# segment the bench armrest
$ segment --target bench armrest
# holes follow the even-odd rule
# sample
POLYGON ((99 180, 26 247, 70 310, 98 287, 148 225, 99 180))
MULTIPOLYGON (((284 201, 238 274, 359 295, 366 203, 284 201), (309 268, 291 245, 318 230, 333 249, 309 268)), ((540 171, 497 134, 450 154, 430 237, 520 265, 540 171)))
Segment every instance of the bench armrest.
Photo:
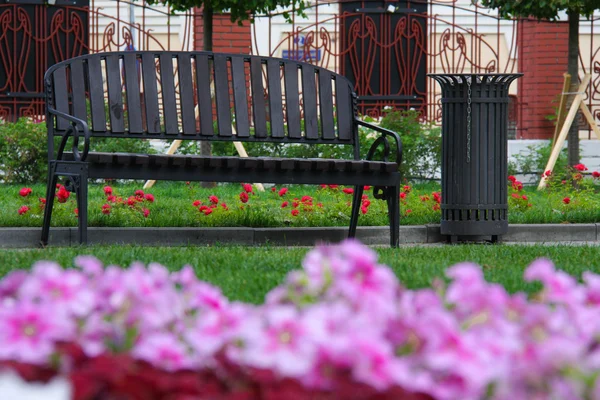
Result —
POLYGON ((396 161, 400 166, 402 159, 402 143, 399 135, 395 132, 370 123, 368 123, 357 118, 355 120, 358 125, 374 130, 382 134, 383 135, 376 140, 368 151, 367 160, 371 160, 378 147, 383 144, 384 148, 384 162, 389 160, 390 151, 396 152, 396 161), (391 147, 388 138, 390 137, 394 139, 393 148, 391 147))
POLYGON ((52 108, 48 108, 48 113, 55 116, 68 120, 71 124, 65 135, 63 137, 58 150, 57 159, 61 159, 69 136, 73 136, 73 144, 72 149, 75 162, 76 161, 85 161, 88 155, 91 135, 87 123, 80 119, 52 108), (81 154, 78 148, 80 133, 83 132, 84 140, 84 144, 83 153, 81 154))

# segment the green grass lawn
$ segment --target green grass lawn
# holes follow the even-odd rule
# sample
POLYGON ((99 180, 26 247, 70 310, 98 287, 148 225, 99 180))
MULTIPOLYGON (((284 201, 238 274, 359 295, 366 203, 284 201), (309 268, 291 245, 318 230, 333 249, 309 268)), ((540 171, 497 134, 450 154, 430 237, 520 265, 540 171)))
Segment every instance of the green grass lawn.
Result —
MULTIPOLYGON (((199 277, 220 287, 230 299, 259 303, 267 292, 280 283, 288 271, 299 268, 308 248, 245 247, 218 246, 212 247, 182 247, 92 246, 81 248, 53 248, 34 250, 0 250, 0 277, 13 269, 28 269, 36 260, 54 260, 65 266, 71 266, 74 257, 81 254, 93 254, 105 263, 126 266, 137 260, 147 263, 158 262, 175 271, 187 263, 194 267, 199 277)), ((522 279, 524 268, 537 258, 548 257, 560 268, 577 277, 585 270, 600 272, 600 246, 582 246, 572 247, 564 245, 552 246, 471 245, 436 247, 413 247, 396 249, 376 248, 381 263, 391 266, 402 283, 409 288, 429 287, 434 278, 442 277, 446 268, 462 261, 471 261, 481 265, 488 280, 502 284, 511 292, 523 290, 529 292, 536 290, 538 286, 526 283, 522 279)))
MULTIPOLYGON (((89 226, 138 226, 161 227, 236 226, 261 227, 302 226, 345 226, 349 225, 351 195, 343 193, 341 187, 335 190, 321 189, 317 186, 280 186, 276 188, 289 187, 289 192, 282 198, 267 185, 267 192, 252 194, 247 204, 242 203, 239 197, 242 187, 238 184, 220 185, 213 189, 202 189, 197 182, 187 186, 184 182, 160 182, 147 192, 155 196, 155 203, 145 204, 150 210, 149 218, 144 218, 141 212, 132 212, 126 207, 113 207, 110 215, 104 215, 101 210, 107 201, 103 191, 104 184, 92 184, 89 188, 89 226), (228 210, 219 206, 209 215, 205 215, 192 205, 195 199, 207 204, 211 195, 217 196, 220 203, 226 202, 228 210), (293 199, 300 199, 304 196, 310 196, 314 199, 310 207, 299 206, 299 216, 291 215, 293 199), (283 201, 290 202, 286 208, 281 207, 283 201)), ((528 196, 519 207, 511 198, 509 212, 509 223, 591 223, 600 222, 600 195, 595 193, 538 192, 533 188, 525 188, 521 194, 528 196), (563 203, 565 195, 570 197, 570 204, 563 203)), ((23 226, 41 226, 42 215, 38 197, 45 197, 45 186, 41 184, 31 185, 33 192, 27 199, 18 195, 22 185, 5 185, 0 193, 0 226, 10 227, 23 226), (21 216, 17 212, 25 204, 31 210, 21 216)), ((401 204, 401 225, 418 225, 440 223, 440 212, 434 209, 436 205, 432 193, 441 190, 438 184, 414 185, 401 204)), ((387 226, 387 210, 383 201, 374 199, 372 191, 367 191, 368 198, 371 203, 366 214, 359 217, 359 226, 387 226)), ((76 226, 74 195, 66 203, 54 205, 53 226, 76 226)), ((111 184, 116 194, 126 199, 143 186, 141 182, 124 184, 111 184)))

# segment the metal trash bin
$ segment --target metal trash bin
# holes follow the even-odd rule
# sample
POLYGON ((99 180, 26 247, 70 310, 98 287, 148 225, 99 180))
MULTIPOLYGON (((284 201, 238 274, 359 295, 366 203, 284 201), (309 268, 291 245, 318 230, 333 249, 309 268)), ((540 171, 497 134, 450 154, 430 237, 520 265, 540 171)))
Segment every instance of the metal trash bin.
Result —
POLYGON ((491 236, 492 242, 497 242, 508 231, 507 208, 507 146, 509 87, 512 82, 524 74, 428 74, 441 85, 442 91, 442 202, 441 235, 448 235, 449 242, 456 242, 458 237, 473 236, 491 236))

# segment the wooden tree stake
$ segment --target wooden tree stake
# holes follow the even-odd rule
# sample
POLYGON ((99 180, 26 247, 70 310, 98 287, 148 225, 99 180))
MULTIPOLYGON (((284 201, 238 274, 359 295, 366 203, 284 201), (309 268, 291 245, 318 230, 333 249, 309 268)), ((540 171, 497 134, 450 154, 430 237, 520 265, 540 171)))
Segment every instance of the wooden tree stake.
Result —
MULTIPOLYGON (((552 151, 544 172, 548 171, 552 171, 554 167, 568 134, 568 132, 576 116, 578 110, 582 104, 583 97, 591 78, 591 74, 586 74, 580 85, 577 93, 571 105, 569 112, 566 117, 565 121, 553 146, 553 150, 552 151)), ((538 191, 546 187, 547 181, 543 176, 538 186, 538 191)))

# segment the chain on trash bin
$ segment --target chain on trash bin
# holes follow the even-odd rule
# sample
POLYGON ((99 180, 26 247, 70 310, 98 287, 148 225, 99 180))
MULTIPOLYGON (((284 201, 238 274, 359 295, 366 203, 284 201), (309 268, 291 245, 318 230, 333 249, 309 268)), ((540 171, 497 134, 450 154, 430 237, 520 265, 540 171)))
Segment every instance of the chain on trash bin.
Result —
POLYGON ((471 155, 471 131, 472 119, 471 114, 472 110, 471 106, 472 102, 472 92, 471 88, 472 82, 472 76, 467 78, 468 91, 467 108, 467 152, 466 156, 467 160, 467 163, 470 163, 471 155))

